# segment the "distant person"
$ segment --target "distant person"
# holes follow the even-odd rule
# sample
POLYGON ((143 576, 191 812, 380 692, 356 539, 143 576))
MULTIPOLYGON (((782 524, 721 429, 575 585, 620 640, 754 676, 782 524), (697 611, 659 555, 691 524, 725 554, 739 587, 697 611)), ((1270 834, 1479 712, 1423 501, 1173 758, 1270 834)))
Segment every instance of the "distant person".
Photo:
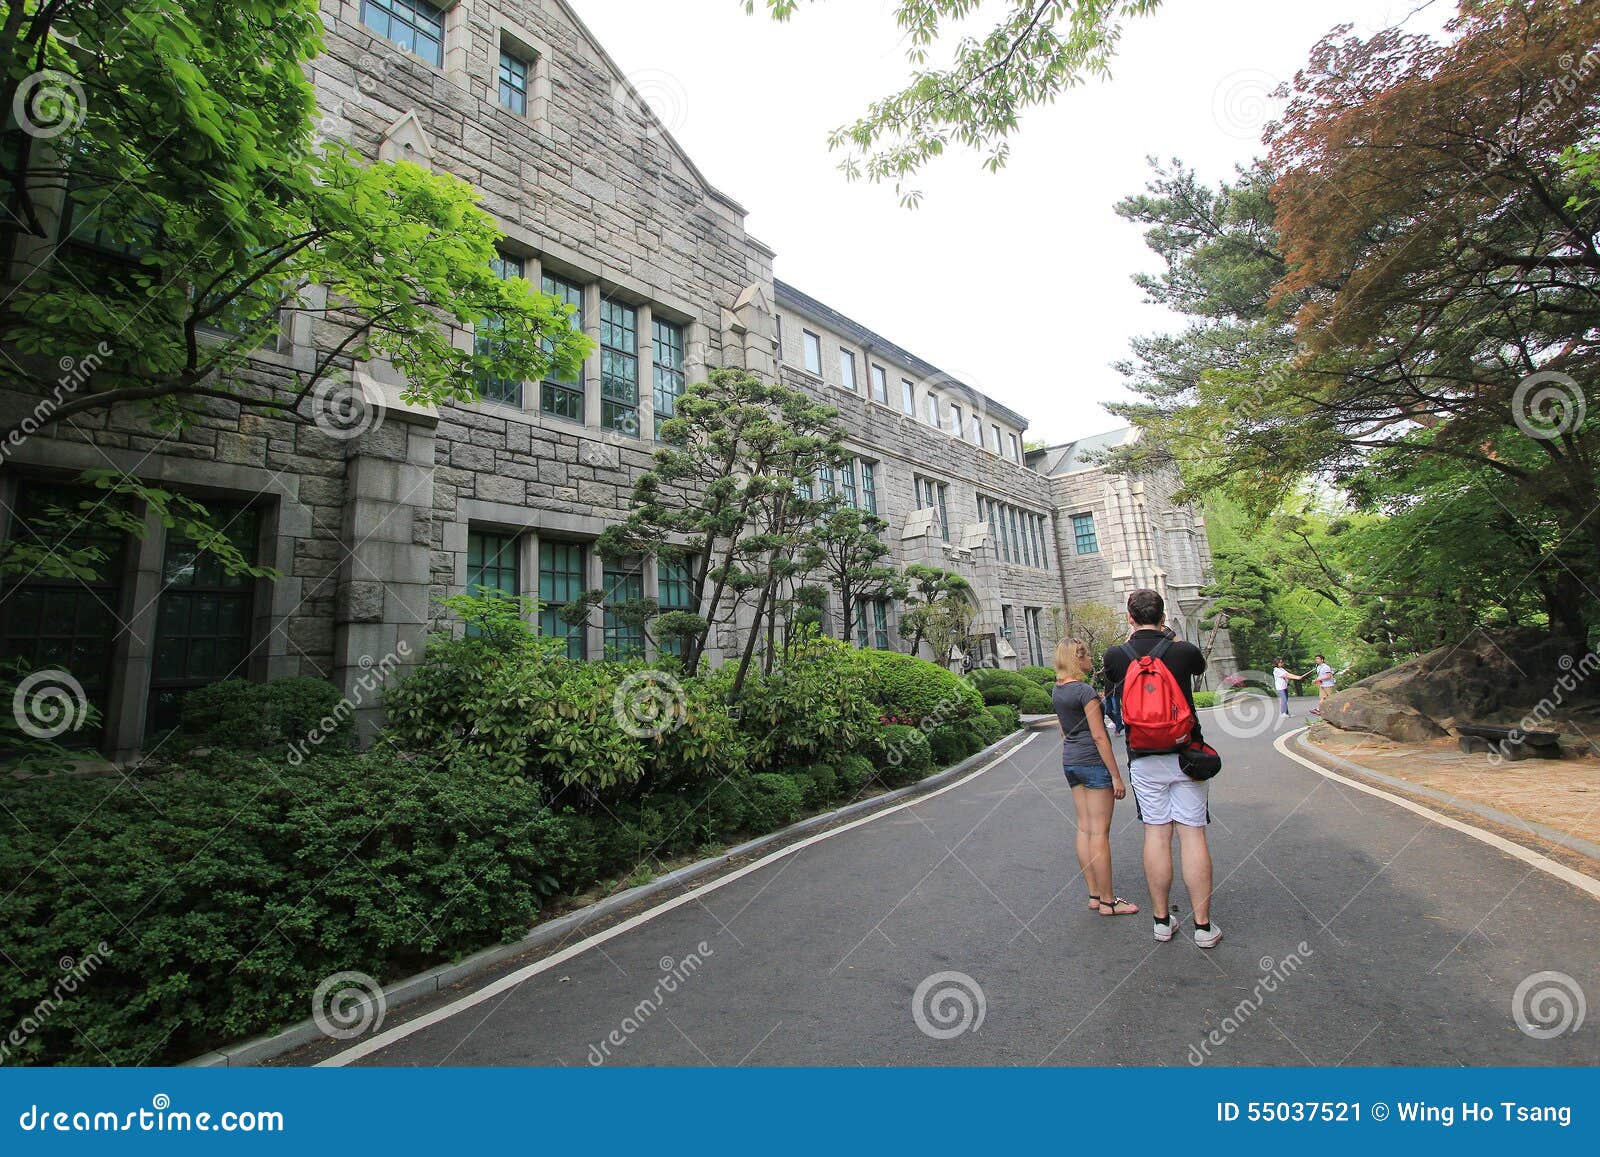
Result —
POLYGON ((1133 632, 1127 642, 1109 650, 1104 658, 1108 677, 1124 688, 1123 707, 1129 758, 1129 776, 1145 834, 1143 861, 1152 904, 1155 941, 1171 941, 1175 930, 1169 904, 1173 873, 1173 840, 1177 840, 1183 878, 1193 909, 1196 945, 1208 949, 1221 942, 1222 928, 1211 921, 1212 863, 1205 829, 1209 821, 1208 783, 1189 778, 1181 769, 1178 751, 1184 742, 1151 749, 1139 745, 1148 741, 1136 719, 1125 686, 1127 673, 1142 657, 1150 656, 1172 676, 1193 720, 1186 742, 1199 742, 1201 737, 1193 699, 1193 684, 1206 670, 1206 658, 1194 644, 1174 640, 1165 633, 1165 600, 1155 590, 1137 589, 1128 596, 1127 614, 1133 632))
POLYGON ((1115 799, 1126 798, 1126 789, 1105 724, 1101 697, 1090 683, 1094 663, 1086 643, 1071 638, 1058 643, 1054 659, 1056 682, 1052 690, 1053 704, 1062 733, 1062 759, 1064 774, 1072 792, 1077 821, 1076 852, 1087 887, 1091 909, 1107 916, 1138 914, 1139 905, 1116 896, 1113 886, 1109 838, 1115 799))
POLYGON ((1274 686, 1279 698, 1280 708, 1283 717, 1289 717, 1291 713, 1289 707, 1289 681, 1301 681, 1307 676, 1290 673, 1284 665, 1284 661, 1281 657, 1276 659, 1272 674, 1274 681, 1274 686))
POLYGON ((1314 674, 1314 682, 1318 689, 1319 700, 1318 705, 1310 714, 1321 715, 1323 706, 1336 689, 1336 678, 1334 670, 1323 655, 1319 654, 1316 657, 1316 666, 1314 674))

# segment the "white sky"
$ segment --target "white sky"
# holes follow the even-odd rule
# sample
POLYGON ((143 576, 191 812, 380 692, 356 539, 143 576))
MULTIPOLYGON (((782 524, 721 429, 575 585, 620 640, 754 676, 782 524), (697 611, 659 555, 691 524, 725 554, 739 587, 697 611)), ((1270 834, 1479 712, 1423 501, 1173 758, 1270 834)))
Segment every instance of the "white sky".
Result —
MULTIPOLYGON (((1113 214, 1115 200, 1144 188, 1147 156, 1179 157, 1214 181, 1257 153, 1260 129, 1275 111, 1267 93, 1304 63, 1312 44, 1337 23, 1368 32, 1406 19, 1423 0, 1167 0, 1154 16, 1128 26, 1109 82, 1087 84, 1050 107, 1025 114, 1007 169, 991 176, 971 153, 947 156, 914 181, 925 197, 919 210, 901 209, 891 187, 846 182, 826 136, 909 75, 891 0, 824 0, 806 4, 788 25, 744 13, 740 0, 569 0, 713 184, 748 208, 750 231, 777 251, 777 275, 1031 418, 1030 437, 1060 442, 1115 426, 1099 403, 1125 396, 1113 363, 1127 355, 1131 336, 1174 328, 1173 315, 1144 302, 1130 275, 1158 269, 1137 228, 1113 214)), ((1437 0, 1410 26, 1435 31, 1455 6, 1437 0)))

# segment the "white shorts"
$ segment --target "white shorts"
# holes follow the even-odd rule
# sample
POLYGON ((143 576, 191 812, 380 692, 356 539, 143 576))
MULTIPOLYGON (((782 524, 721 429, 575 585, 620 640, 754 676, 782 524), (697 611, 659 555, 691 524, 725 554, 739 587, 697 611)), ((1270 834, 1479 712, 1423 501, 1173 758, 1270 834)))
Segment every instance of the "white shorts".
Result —
POLYGON ((1206 827, 1209 821, 1208 804, 1208 782, 1194 780, 1182 773, 1176 753, 1135 757, 1130 763, 1130 778, 1140 820, 1147 825, 1161 825, 1174 822, 1190 827, 1206 827))

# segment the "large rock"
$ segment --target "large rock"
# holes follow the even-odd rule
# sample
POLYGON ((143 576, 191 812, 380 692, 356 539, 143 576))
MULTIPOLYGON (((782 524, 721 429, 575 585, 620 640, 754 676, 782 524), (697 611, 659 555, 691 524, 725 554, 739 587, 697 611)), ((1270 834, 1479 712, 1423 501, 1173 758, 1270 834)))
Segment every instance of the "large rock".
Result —
POLYGON ((1345 730, 1379 733, 1400 741, 1413 742, 1441 738, 1458 724, 1483 723, 1516 726, 1533 706, 1554 697, 1564 705, 1600 694, 1600 687, 1573 686, 1588 668, 1580 662, 1586 647, 1574 640, 1555 638, 1534 629, 1511 629, 1494 632, 1478 631, 1458 645, 1435 650, 1358 683, 1334 695, 1324 707, 1324 719, 1345 730))
POLYGON ((1417 710, 1371 688, 1359 684, 1332 697, 1324 707, 1322 717, 1328 722, 1344 730, 1376 733, 1403 742, 1421 742, 1443 737, 1447 733, 1431 719, 1417 710))

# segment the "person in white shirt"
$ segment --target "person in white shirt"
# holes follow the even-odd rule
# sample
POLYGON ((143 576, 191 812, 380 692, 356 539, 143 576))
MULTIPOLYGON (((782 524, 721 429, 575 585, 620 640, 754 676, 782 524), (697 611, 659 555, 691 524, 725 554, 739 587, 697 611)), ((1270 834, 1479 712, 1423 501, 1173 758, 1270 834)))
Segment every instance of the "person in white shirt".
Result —
POLYGON ((1336 682, 1334 670, 1323 655, 1316 655, 1315 683, 1318 688, 1319 696, 1318 707, 1311 713, 1320 715, 1326 700, 1334 693, 1336 682))
POLYGON ((1306 676, 1289 673, 1284 665, 1284 661, 1281 657, 1276 659, 1272 674, 1274 681, 1274 686, 1279 698, 1281 714, 1285 717, 1290 717, 1289 702, 1289 681, 1302 681, 1306 676))

